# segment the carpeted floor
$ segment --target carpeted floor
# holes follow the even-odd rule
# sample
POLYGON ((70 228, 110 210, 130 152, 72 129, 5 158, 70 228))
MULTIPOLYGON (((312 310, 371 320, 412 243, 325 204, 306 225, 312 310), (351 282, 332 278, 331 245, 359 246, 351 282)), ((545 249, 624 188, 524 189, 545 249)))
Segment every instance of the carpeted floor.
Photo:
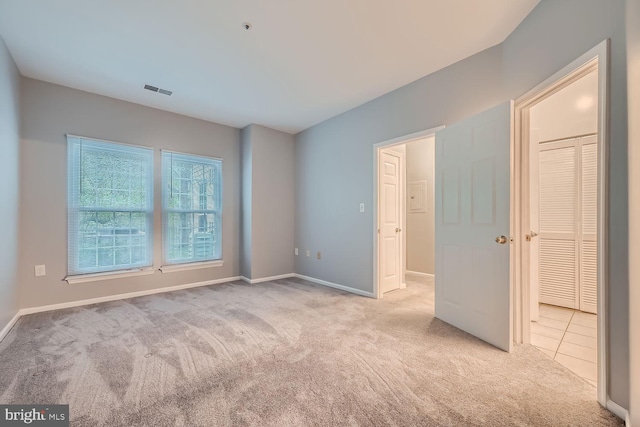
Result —
POLYGON ((382 301, 361 297, 295 279, 252 285, 239 282, 24 316, 0 345, 0 403, 70 403, 72 426, 206 426, 249 425, 272 426, 476 426, 573 426, 622 425, 621 421, 597 404, 593 387, 533 347, 517 346, 512 354, 504 353, 434 318, 432 283, 409 282, 407 288, 387 294, 382 301))

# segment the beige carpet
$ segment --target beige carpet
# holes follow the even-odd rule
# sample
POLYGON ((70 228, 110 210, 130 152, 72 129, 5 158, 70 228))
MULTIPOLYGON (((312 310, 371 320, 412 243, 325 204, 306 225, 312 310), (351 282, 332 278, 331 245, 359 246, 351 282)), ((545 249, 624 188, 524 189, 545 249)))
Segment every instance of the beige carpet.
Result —
POLYGON ((478 425, 501 426, 575 426, 622 425, 621 421, 597 405, 594 388, 531 346, 517 346, 512 354, 504 353, 434 318, 432 284, 410 282, 407 289, 395 291, 377 301, 294 279, 253 285, 237 282, 27 316, 23 317, 0 345, 0 403, 69 403, 73 426, 206 426, 249 425, 272 426, 471 426, 478 425))

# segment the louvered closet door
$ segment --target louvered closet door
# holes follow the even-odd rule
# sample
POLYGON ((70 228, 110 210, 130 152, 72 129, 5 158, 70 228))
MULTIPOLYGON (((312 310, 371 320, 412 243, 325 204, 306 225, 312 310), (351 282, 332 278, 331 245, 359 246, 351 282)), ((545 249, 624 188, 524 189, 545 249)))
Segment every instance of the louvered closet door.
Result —
POLYGON ((597 143, 596 135, 543 143, 539 144, 539 278, 540 302, 596 313, 597 299, 597 143))
POLYGON ((580 310, 592 313, 597 313, 597 190, 597 139, 595 135, 581 139, 582 162, 581 167, 581 216, 581 227, 580 287, 580 310))
POLYGON ((578 286, 578 273, 576 227, 577 184, 576 175, 576 150, 574 141, 540 143, 539 164, 539 278, 540 302, 577 309, 579 305, 578 286))

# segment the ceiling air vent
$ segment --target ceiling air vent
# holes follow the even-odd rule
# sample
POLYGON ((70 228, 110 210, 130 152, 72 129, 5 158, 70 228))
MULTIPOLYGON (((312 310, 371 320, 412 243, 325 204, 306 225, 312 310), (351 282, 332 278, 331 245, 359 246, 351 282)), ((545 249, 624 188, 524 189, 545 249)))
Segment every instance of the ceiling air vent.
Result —
POLYGON ((171 96, 173 92, 168 90, 145 84, 144 87, 144 89, 149 90, 153 92, 159 93, 164 95, 171 96))

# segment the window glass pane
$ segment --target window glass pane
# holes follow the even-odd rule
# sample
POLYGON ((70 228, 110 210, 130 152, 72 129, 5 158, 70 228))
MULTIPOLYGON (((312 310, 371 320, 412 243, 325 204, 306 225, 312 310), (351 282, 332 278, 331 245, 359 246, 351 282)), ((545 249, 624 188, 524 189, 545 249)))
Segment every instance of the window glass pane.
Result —
POLYGON ((221 206, 220 193, 220 183, 221 161, 219 160, 168 152, 163 152, 163 217, 164 231, 163 239, 164 264, 174 264, 221 259, 220 210, 221 206))
POLYGON ((140 154, 111 150, 98 146, 89 146, 83 144, 79 160, 80 164, 80 206, 89 207, 120 208, 144 208, 149 206, 148 176, 150 172, 146 153, 140 154))
POLYGON ((68 161, 69 263, 68 270, 70 275, 118 270, 152 265, 153 181, 153 150, 68 136, 68 161))

